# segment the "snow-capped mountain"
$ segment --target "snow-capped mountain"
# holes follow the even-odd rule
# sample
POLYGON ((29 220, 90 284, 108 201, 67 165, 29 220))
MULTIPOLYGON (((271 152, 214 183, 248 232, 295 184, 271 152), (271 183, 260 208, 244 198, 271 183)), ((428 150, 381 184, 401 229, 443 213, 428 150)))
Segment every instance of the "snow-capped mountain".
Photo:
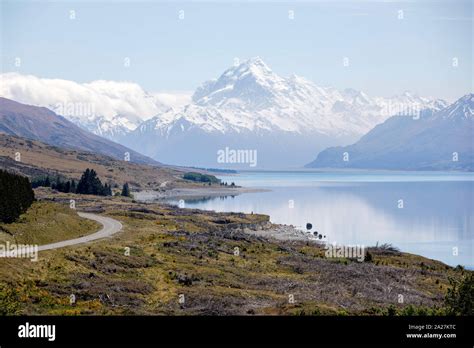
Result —
POLYGON ((165 96, 146 92, 136 83, 99 80, 82 84, 67 80, 39 78, 34 76, 9 73, 0 75, 0 96, 31 105, 47 107, 83 128, 96 134, 117 141, 138 151, 166 163, 197 166, 224 167, 247 167, 246 163, 217 163, 216 152, 225 148, 258 150, 258 168, 301 166, 310 161, 317 152, 329 146, 346 145, 354 142, 376 125, 397 114, 415 115, 426 109, 438 110, 447 104, 442 100, 421 97, 407 93, 390 98, 371 97, 363 92, 352 89, 339 90, 329 87, 320 87, 300 76, 281 77, 270 69, 261 58, 255 57, 228 69, 216 79, 205 82, 191 96, 183 95, 170 102, 170 95, 165 96))
POLYGON ((319 87, 301 77, 294 75, 286 79, 271 71, 261 58, 257 57, 227 70, 216 80, 207 81, 196 90, 192 98, 193 102, 184 108, 157 115, 146 124, 155 124, 154 128, 162 134, 168 134, 182 118, 191 124, 209 132, 279 131, 301 133, 320 133, 329 135, 362 134, 369 125, 351 123, 349 114, 358 109, 365 111, 371 106, 377 114, 382 108, 383 101, 376 103, 370 100, 362 92, 359 96, 348 93, 341 93, 335 89, 319 87), (361 105, 361 96, 367 98, 361 105))
POLYGON ((112 139, 134 130, 140 123, 153 116, 170 108, 169 102, 170 98, 162 98, 162 95, 148 93, 135 83, 108 81, 100 80, 82 84, 67 80, 39 78, 31 75, 23 75, 16 73, 6 73, 0 75, 0 96, 20 102, 32 105, 45 107, 66 118, 83 128, 96 134, 112 139))
POLYGON ((320 152, 315 160, 306 167, 319 168, 325 167, 333 168, 395 169, 400 170, 474 170, 474 94, 467 94, 454 103, 439 111, 417 118, 394 116, 374 128, 353 145, 345 146, 331 147, 320 152))
POLYGON ((226 166, 226 163, 217 163, 216 152, 227 147, 235 149, 255 149, 258 153, 258 164, 260 168, 291 166, 299 166, 309 161, 316 151, 332 145, 344 145, 355 141, 372 128, 394 114, 413 114, 428 108, 437 110, 447 104, 443 101, 414 96, 408 93, 392 98, 371 98, 363 92, 350 89, 341 91, 328 87, 320 87, 305 79, 295 75, 285 78, 278 75, 269 68, 261 58, 256 57, 228 69, 218 78, 204 83, 195 91, 191 103, 183 107, 163 112, 144 122, 135 130, 118 139, 126 145, 164 162, 186 165, 226 166))
POLYGON ((436 117, 443 119, 448 119, 454 121, 470 120, 473 121, 474 119, 474 93, 471 93, 464 96, 454 103, 450 105, 441 112, 437 113, 436 117))

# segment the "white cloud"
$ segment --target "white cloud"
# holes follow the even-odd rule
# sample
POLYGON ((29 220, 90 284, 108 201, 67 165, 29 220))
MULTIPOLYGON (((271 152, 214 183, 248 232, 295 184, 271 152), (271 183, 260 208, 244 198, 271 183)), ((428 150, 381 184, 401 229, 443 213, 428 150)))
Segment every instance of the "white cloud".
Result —
POLYGON ((166 105, 175 108, 189 104, 192 102, 192 97, 193 91, 181 91, 179 92, 159 92, 153 93, 157 100, 166 105))
POLYGON ((134 128, 140 121, 148 119, 172 107, 177 107, 190 100, 190 93, 185 92, 175 93, 149 93, 145 91, 136 83, 99 80, 82 84, 67 80, 41 78, 31 75, 23 75, 16 73, 5 73, 0 75, 0 96, 28 104, 47 107, 67 117, 76 117, 85 122, 93 120, 99 116, 107 120, 112 120, 119 115, 129 120, 127 128, 134 128))

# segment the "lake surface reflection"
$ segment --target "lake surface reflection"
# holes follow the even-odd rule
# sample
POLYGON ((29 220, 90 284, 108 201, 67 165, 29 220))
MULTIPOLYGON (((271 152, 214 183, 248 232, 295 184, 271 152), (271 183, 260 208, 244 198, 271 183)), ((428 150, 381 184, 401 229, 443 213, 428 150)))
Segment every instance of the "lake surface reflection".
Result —
POLYGON ((327 236, 327 241, 342 244, 359 244, 370 246, 380 243, 390 243, 405 251, 423 255, 453 265, 461 264, 470 268, 474 267, 474 233, 473 228, 474 208, 474 175, 467 173, 396 173, 338 172, 334 173, 322 172, 249 172, 234 176, 220 176, 222 180, 244 186, 264 188, 272 191, 243 194, 236 196, 184 200, 187 207, 218 211, 251 212, 268 214, 273 222, 294 225, 303 229, 307 222, 311 222, 314 230, 327 236))

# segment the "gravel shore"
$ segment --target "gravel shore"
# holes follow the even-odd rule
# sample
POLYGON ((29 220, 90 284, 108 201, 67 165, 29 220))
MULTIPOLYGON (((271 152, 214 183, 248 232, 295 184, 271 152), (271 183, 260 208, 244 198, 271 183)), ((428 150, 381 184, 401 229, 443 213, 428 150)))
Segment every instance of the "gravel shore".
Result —
POLYGON ((273 224, 269 224, 269 226, 259 229, 254 229, 244 228, 243 232, 251 234, 257 236, 261 237, 274 239, 278 240, 297 241, 305 241, 320 242, 324 242, 324 240, 321 240, 315 236, 311 233, 303 231, 298 229, 292 225, 273 224))

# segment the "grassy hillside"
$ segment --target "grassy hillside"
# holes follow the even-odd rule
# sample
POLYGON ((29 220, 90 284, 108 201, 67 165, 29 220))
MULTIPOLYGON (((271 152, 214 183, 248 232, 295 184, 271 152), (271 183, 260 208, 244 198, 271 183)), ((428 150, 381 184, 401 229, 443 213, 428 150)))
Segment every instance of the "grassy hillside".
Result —
POLYGON ((98 231, 101 225, 93 221, 79 217, 76 211, 71 209, 67 205, 48 202, 35 202, 26 213, 21 215, 18 221, 10 224, 6 224, 0 223, 0 243, 7 241, 14 242, 21 244, 36 244, 40 245, 75 238, 98 231))
POLYGON ((48 174, 55 177, 58 173, 68 178, 79 179, 83 171, 88 168, 95 169, 102 181, 114 183, 121 185, 127 181, 133 189, 159 189, 161 183, 168 182, 167 187, 171 187, 175 184, 186 184, 182 179, 183 171, 166 167, 159 167, 135 164, 127 161, 121 161, 102 155, 59 148, 42 143, 8 135, 0 134, 0 167, 20 172, 31 177, 48 174), (15 155, 18 151, 21 156, 21 161, 15 161, 15 155))

